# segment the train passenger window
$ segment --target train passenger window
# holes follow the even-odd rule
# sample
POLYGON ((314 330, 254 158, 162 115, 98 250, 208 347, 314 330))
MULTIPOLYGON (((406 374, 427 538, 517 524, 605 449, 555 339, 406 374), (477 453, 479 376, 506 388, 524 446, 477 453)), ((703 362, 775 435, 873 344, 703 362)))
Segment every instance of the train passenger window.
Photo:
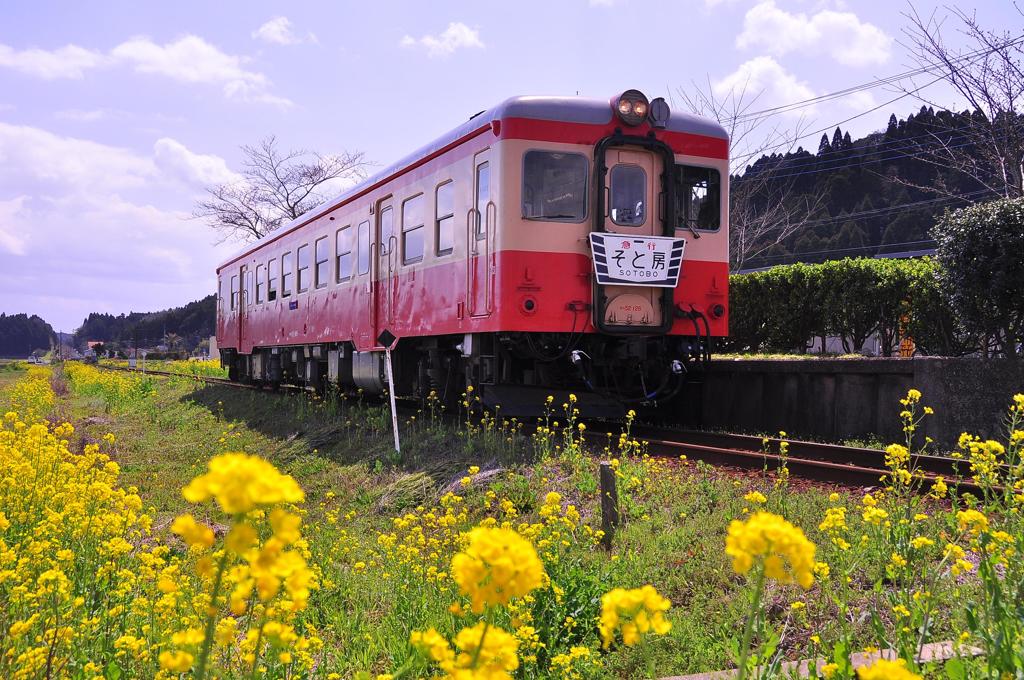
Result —
POLYGON ((267 270, 268 274, 267 283, 267 301, 275 301, 277 298, 278 281, 279 273, 278 261, 275 257, 268 262, 267 270))
POLYGON ((320 288, 326 286, 329 281, 329 248, 327 236, 316 240, 314 245, 315 267, 315 287, 320 288))
POLYGON ((297 286, 299 294, 309 289, 310 280, 309 278, 310 262, 309 244, 304 244, 297 249, 298 269, 297 286))
POLYGON ((294 260, 290 251, 284 254, 281 259, 282 277, 282 282, 281 291, 282 297, 290 297, 292 290, 292 284, 294 276, 294 260))
POLYGON ((637 165, 619 164, 613 167, 610 174, 610 188, 611 216, 614 223, 623 226, 641 226, 646 220, 646 174, 643 168, 637 165))
POLYGON ((336 232, 336 279, 339 283, 350 279, 352 275, 353 265, 353 255, 352 232, 351 225, 347 225, 336 232))
POLYGON ((436 243, 436 252, 438 256, 452 253, 454 245, 454 185, 451 180, 437 187, 436 192, 435 219, 436 243))
POLYGON ((486 238, 487 221, 487 205, 490 199, 489 180, 489 163, 483 162, 477 168, 477 186, 475 206, 476 222, 475 232, 477 241, 486 238))
POLYGON ((529 151, 524 154, 522 200, 522 215, 524 219, 552 221, 579 222, 585 220, 588 178, 587 171, 587 160, 582 154, 539 151, 529 151))
POLYGON ((720 226, 721 199, 720 174, 718 170, 711 168, 683 165, 677 165, 675 195, 678 223, 677 228, 684 229, 694 228, 700 230, 717 230, 720 226))
POLYGON ((423 193, 403 202, 402 207, 402 241, 403 265, 421 261, 424 254, 424 224, 423 193))
POLYGON ((234 274, 231 278, 230 289, 231 296, 230 297, 230 309, 235 310, 237 305, 238 297, 238 276, 234 274))
POLYGON ((256 268, 256 294, 255 301, 258 305, 264 302, 264 292, 265 288, 264 271, 264 265, 258 264, 256 268))
POLYGON ((357 244, 357 258, 358 274, 361 275, 368 273, 370 268, 369 237, 369 221, 364 221, 358 225, 357 244))

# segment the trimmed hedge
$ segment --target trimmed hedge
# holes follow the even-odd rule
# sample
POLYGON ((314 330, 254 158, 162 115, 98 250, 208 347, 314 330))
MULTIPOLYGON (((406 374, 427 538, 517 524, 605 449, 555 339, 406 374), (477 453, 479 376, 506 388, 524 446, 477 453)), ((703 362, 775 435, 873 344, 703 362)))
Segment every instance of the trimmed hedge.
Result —
POLYGON ((730 336, 721 346, 722 351, 745 352, 804 352, 815 337, 840 336, 846 352, 856 352, 876 332, 880 337, 882 354, 889 357, 897 352, 901 335, 913 337, 919 353, 951 356, 972 352, 976 347, 965 334, 941 290, 938 264, 931 258, 902 260, 863 258, 848 258, 817 264, 793 264, 730 277, 730 336))

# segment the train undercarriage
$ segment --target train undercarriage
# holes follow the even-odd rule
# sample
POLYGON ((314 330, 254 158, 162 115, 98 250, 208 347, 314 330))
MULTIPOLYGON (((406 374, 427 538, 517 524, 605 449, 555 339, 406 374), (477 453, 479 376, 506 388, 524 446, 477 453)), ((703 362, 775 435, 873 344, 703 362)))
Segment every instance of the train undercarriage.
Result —
MULTIPOLYGON (((401 339, 391 354, 397 396, 424 399, 432 392, 442 402, 454 407, 471 384, 485 407, 498 407, 507 416, 530 416, 542 413, 545 396, 577 393, 584 414, 599 417, 619 415, 631 407, 663 403, 676 397, 689 379, 699 374, 709 357, 708 338, 688 336, 614 336, 586 334, 509 332, 401 339)), ((331 389, 358 390, 371 395, 385 394, 387 382, 383 351, 356 352, 348 342, 253 349, 252 354, 240 354, 230 349, 222 350, 222 361, 232 380, 263 385, 296 384, 312 387, 323 393, 331 389)))

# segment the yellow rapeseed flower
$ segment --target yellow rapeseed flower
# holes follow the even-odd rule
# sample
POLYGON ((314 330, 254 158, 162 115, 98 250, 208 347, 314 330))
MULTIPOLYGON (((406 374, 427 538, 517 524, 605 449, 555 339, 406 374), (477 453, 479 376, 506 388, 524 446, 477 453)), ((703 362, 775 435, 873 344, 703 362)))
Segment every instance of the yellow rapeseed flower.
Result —
POLYGON ((807 539, 802 530, 794 526, 780 516, 766 512, 757 512, 745 521, 733 520, 729 527, 726 542, 726 554, 733 558, 733 569, 740 574, 746 574, 759 562, 763 563, 766 577, 783 583, 796 582, 806 589, 813 585, 816 547, 807 539))
POLYGON ((189 547, 208 548, 214 544, 214 533, 212 529, 204 524, 198 523, 191 514, 184 514, 176 518, 171 525, 171 531, 181 537, 189 547))
POLYGON ((659 594, 653 586, 646 585, 640 588, 628 590, 621 588, 616 588, 602 596, 602 609, 598 628, 602 639, 602 646, 607 649, 614 640, 616 632, 621 630, 623 643, 628 646, 636 645, 647 633, 666 634, 671 628, 671 623, 663 616, 672 604, 659 594))
POLYGON ((225 513, 232 514, 242 514, 258 508, 284 503, 298 503, 303 501, 304 495, 297 482, 290 475, 282 474, 269 462, 259 457, 240 452, 229 452, 217 456, 210 460, 208 466, 209 472, 194 479, 182 492, 186 500, 197 504, 213 497, 225 513))
POLYGON ((921 680, 921 676, 912 672, 906 668, 906 662, 903 658, 892 661, 880 658, 873 664, 869 666, 858 668, 857 673, 859 680, 921 680))
POLYGON ((507 604, 511 599, 524 596, 542 584, 545 573, 544 568, 533 545, 515 530, 501 527, 477 527, 469 532, 467 548, 453 557, 451 564, 451 574, 463 594, 469 596, 474 613, 482 613, 486 606, 507 604))
POLYGON ((969 533, 975 537, 988 530, 989 523, 987 517, 979 511, 972 509, 957 512, 957 520, 960 531, 969 533))

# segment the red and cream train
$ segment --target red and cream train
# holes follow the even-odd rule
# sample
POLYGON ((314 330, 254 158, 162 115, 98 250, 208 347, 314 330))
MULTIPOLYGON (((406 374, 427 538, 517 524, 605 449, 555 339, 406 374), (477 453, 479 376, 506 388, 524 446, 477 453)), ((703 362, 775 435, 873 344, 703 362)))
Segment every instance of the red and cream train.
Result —
POLYGON ((265 383, 302 382, 322 387, 329 383, 381 393, 386 386, 382 343, 397 337, 394 353, 396 393, 423 396, 433 390, 451 399, 472 383, 486 404, 500 403, 507 414, 553 390, 572 389, 625 403, 658 401, 675 395, 695 363, 707 358, 710 338, 728 334, 728 138, 714 121, 670 112, 667 102, 630 90, 610 101, 551 97, 516 97, 477 115, 450 133, 250 246, 218 268, 217 342, 232 379, 265 383))

